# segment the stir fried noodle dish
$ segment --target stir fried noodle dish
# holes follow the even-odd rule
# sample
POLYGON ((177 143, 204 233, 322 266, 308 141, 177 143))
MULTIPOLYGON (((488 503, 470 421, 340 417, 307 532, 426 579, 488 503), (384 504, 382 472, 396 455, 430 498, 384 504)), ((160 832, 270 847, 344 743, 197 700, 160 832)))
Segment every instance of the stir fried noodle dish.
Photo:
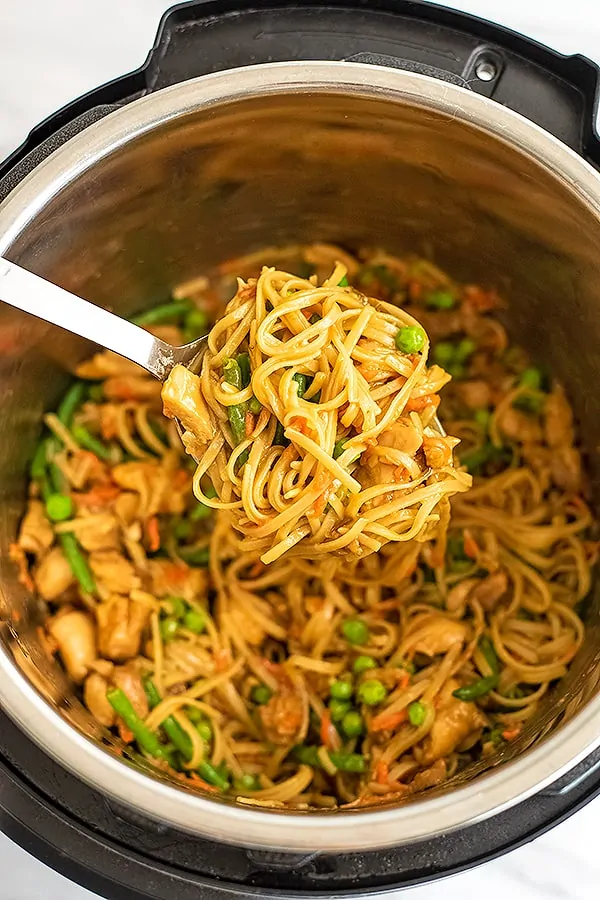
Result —
POLYGON ((48 605, 40 639, 45 652, 60 662, 96 721, 122 738, 123 753, 143 756, 190 788, 266 807, 312 808, 359 807, 400 800, 443 782, 516 738, 551 688, 565 675, 585 636, 580 614, 598 551, 570 406, 560 385, 510 341, 498 315, 502 302, 491 287, 459 284, 426 260, 397 258, 369 248, 352 255, 337 246, 281 247, 233 260, 177 289, 170 301, 141 314, 134 321, 175 345, 208 333, 207 351, 192 372, 177 365, 163 386, 122 358, 104 351, 83 363, 56 412, 45 415, 45 431, 32 461, 28 507, 11 554, 25 586, 48 605))

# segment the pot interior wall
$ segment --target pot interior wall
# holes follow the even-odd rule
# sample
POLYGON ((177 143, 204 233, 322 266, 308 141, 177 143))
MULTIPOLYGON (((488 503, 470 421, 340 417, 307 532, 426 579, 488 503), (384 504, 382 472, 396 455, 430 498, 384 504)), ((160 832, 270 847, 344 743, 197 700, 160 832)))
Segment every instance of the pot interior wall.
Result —
MULTIPOLYGON (((54 196, 5 251, 12 260, 124 315, 165 298, 172 286, 233 255, 288 242, 322 241, 378 245, 394 253, 413 252, 429 254, 458 278, 496 285, 509 302, 507 316, 513 336, 549 365, 566 386, 575 407, 595 483, 595 451, 600 439, 599 391, 600 373, 600 222, 563 183, 534 160, 452 116, 386 99, 319 92, 279 94, 210 107, 167 124, 124 145, 118 152, 98 162, 54 196)), ((74 338, 0 306, 0 399, 4 416, 0 444, 0 599, 6 619, 15 607, 22 612, 20 662, 54 703, 91 735, 97 731, 70 696, 58 670, 46 661, 31 636, 38 613, 18 584, 7 554, 24 507, 28 462, 40 432, 41 415, 56 404, 72 366, 92 349, 74 338)), ((522 747, 553 728, 596 691, 598 638, 596 605, 591 604, 587 647, 581 653, 565 686, 520 742, 522 747)))

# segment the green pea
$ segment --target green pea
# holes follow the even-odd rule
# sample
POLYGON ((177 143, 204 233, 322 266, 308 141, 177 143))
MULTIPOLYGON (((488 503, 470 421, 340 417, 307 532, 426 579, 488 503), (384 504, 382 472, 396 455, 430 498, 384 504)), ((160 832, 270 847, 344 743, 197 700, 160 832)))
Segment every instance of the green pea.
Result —
POLYGON ((204 719, 203 713, 196 707, 191 706, 186 708, 186 714, 188 718, 192 724, 196 724, 201 723, 204 719))
POLYGON ((370 679, 362 682, 358 687, 357 692, 358 700, 368 706, 374 706, 380 704, 386 697, 388 692, 382 682, 377 679, 370 679))
POLYGON ((250 696, 252 701, 258 705, 264 705, 269 702, 272 696, 272 690, 266 685, 260 684, 255 686, 251 689, 250 696))
POLYGON ((527 367, 521 374, 519 381, 519 385, 535 390, 540 390, 542 386, 542 372, 536 367, 527 367))
POLYGON ((452 293, 446 290, 436 290, 427 294, 425 300, 427 306, 432 309, 443 310, 451 309, 455 304, 455 299, 452 293))
POLYGON ((340 457, 344 451, 346 443, 347 443, 347 439, 342 438, 335 443, 333 453, 333 458, 336 459, 340 457))
POLYGON ((341 722, 341 729, 347 737, 355 737, 361 734, 364 727, 364 723, 362 717, 358 711, 354 710, 349 710, 344 716, 341 722))
POLYGON ((203 613, 195 609, 190 609, 184 614, 183 623, 184 627, 195 634, 200 634, 205 630, 206 624, 206 619, 203 613))
POLYGON ((329 703, 329 708, 331 716, 331 720, 334 722, 341 722, 346 714, 350 709, 350 705, 349 701, 332 698, 329 703))
POLYGON ((70 519, 73 513, 73 503, 70 496, 60 493, 51 493, 46 500, 46 512, 51 521, 58 522, 64 521, 70 519))
POLYGON ((408 706, 408 717, 411 724, 417 727, 423 724, 426 716, 426 707, 420 701, 415 701, 408 706))
POLYGON ((200 502, 198 502, 192 509, 189 516, 192 521, 198 521, 206 518, 211 515, 213 510, 211 508, 200 502))
POLYGON ((179 623, 177 619, 173 617, 162 618, 159 624, 159 630, 163 641, 168 642, 174 638, 179 628, 179 623))
POLYGON ((190 334, 200 335, 204 333, 208 330, 209 321, 206 313, 198 308, 193 308, 185 317, 185 329, 190 332, 190 334))
POLYGON ((209 721, 205 719, 203 719, 197 723, 196 727, 199 734, 203 741, 207 743, 211 741, 213 736, 213 732, 212 727, 209 721))
POLYGON ((422 350, 425 344, 426 337, 423 329, 418 326, 404 326, 399 329, 396 335, 395 340, 396 346, 400 351, 408 354, 418 352, 422 350))
POLYGON ((179 620, 183 619, 186 614, 188 608, 184 598, 173 596, 169 596, 166 600, 170 603, 171 609, 171 614, 179 620))
POLYGON ((449 374, 454 378, 458 380, 463 378, 466 374, 465 367, 459 362, 452 362, 444 367, 448 374, 449 374))
POLYGON ((360 674, 368 670, 379 667, 377 663, 372 657, 365 655, 360 655, 355 661, 353 666, 353 670, 355 674, 360 674))
POLYGON ((433 350, 433 361, 444 368, 449 365, 454 361, 456 348, 452 342, 446 341, 440 341, 435 346, 433 350))
POLYGON ((260 781, 258 776, 248 773, 243 773, 240 777, 235 780, 234 785, 236 787, 240 790, 247 791, 252 791, 260 789, 260 781))
POLYGON ((370 634, 368 627, 361 619, 347 619, 342 624, 342 632, 344 636, 349 643, 359 645, 363 645, 368 642, 370 634))
POLYGON ((347 680, 335 680, 330 687, 330 693, 332 697, 341 700, 347 700, 352 696, 353 690, 351 682, 347 680))
POLYGON ((476 424, 483 429, 487 430, 492 417, 491 411, 487 409, 479 409, 475 411, 473 418, 476 424))

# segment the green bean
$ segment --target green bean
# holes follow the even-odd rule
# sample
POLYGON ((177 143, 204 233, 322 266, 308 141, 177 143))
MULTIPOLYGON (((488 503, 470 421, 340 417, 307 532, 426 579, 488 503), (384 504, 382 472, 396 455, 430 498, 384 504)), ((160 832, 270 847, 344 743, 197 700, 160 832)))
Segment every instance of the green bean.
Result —
POLYGON ((251 370, 249 354, 247 353, 239 353, 236 358, 240 370, 241 378, 241 386, 245 388, 251 383, 251 370))
POLYGON ((350 753, 342 751, 332 751, 328 753, 332 762, 340 771, 354 773, 362 773, 366 771, 366 760, 362 755, 355 753, 350 753))
POLYGON ((343 287, 349 286, 347 275, 344 275, 340 281, 339 280, 338 286, 343 287))
POLYGON ((46 477, 46 441, 42 440, 37 447, 30 465, 30 475, 32 480, 39 481, 46 477))
MULTIPOLYGON (((168 716, 161 722, 161 726, 164 730, 167 736, 179 752, 181 752, 186 761, 190 759, 192 755, 192 746, 190 738, 174 717, 175 716, 168 716)), ((143 683, 150 708, 153 709, 158 706, 162 699, 159 692, 151 678, 146 678, 143 683)))
MULTIPOLYGON (((234 438, 237 444, 241 443, 246 437, 246 403, 241 403, 228 406, 227 409, 228 417, 234 438)), ((243 389, 241 368, 237 360, 229 358, 224 361, 223 368, 223 374, 226 382, 239 390, 243 389)))
POLYGON ((78 540, 72 532, 67 532, 59 534, 59 539, 64 553, 73 574, 87 594, 92 594, 96 593, 96 584, 93 575, 81 550, 78 540))
POLYGON ((497 686, 498 678, 496 674, 478 679, 470 684, 459 688, 453 691, 453 696, 466 702, 471 702, 486 695, 497 686))
POLYGON ((307 387, 307 376, 298 372, 293 375, 293 379, 297 385, 297 395, 299 398, 303 397, 307 387))
POLYGON ((191 511, 189 515, 190 520, 194 521, 198 521, 207 518, 211 514, 213 510, 211 508, 200 502, 198 502, 191 511))
POLYGON ((164 759, 171 763, 170 755, 155 733, 149 729, 135 711, 129 699, 120 688, 108 689, 107 700, 132 733, 136 741, 141 749, 155 759, 164 759))
POLYGON ((84 425, 74 425, 71 430, 74 438, 81 447, 94 453, 99 458, 107 461, 112 458, 111 450, 101 441, 89 432, 89 431, 84 425))
POLYGON ((50 462, 48 465, 48 473, 51 486, 54 492, 63 493, 68 493, 69 489, 69 486, 66 479, 61 470, 56 463, 50 462))
POLYGON ((131 318, 132 322, 137 325, 152 325, 168 323, 174 323, 181 319, 190 312, 190 301, 186 300, 172 301, 152 308, 131 318))
POLYGON ((479 647, 493 675, 498 675, 500 667, 499 661, 493 644, 488 636, 484 634, 479 640, 479 647))
POLYGON ((203 760, 198 767, 198 773, 206 782, 219 788, 224 791, 228 789, 230 785, 229 781, 209 763, 203 760))
POLYGON ((299 745, 294 748, 294 755, 300 763, 316 768, 322 768, 322 764, 318 755, 318 748, 314 746, 299 745))
POLYGON ((195 565, 205 567, 208 565, 210 558, 210 547, 203 547, 201 548, 180 548, 179 553, 183 560, 190 565, 195 565))
POLYGON ((256 415, 260 414, 262 407, 261 403, 259 402, 257 398, 253 395, 248 402, 248 408, 250 412, 256 415))
POLYGON ((273 446, 286 446, 289 444, 289 440, 286 438, 284 428, 282 423, 278 421, 277 424, 273 440, 273 446))
POLYGON ((75 381, 67 391, 60 403, 57 410, 57 418, 68 428, 70 428, 73 418, 75 412, 82 402, 87 392, 87 386, 85 382, 81 381, 75 381))
POLYGON ((335 443, 333 453, 333 458, 336 459, 340 457, 344 451, 347 440, 348 439, 342 438, 335 443))

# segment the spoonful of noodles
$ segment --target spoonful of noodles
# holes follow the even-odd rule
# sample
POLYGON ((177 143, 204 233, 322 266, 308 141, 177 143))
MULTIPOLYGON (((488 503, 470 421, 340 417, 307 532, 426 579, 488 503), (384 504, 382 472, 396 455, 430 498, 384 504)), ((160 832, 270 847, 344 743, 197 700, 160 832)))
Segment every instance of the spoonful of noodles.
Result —
POLYGON ((322 284, 265 266, 258 279, 238 280, 237 292, 208 336, 174 347, 136 325, 82 299, 0 257, 0 300, 85 338, 137 364, 163 383, 163 412, 177 422, 186 451, 197 461, 193 492, 204 505, 221 510, 243 537, 242 549, 259 553, 266 564, 287 553, 311 558, 328 552, 355 557, 370 554, 389 542, 430 539, 449 519, 449 497, 470 487, 470 476, 454 467, 453 449, 459 440, 443 433, 437 419, 438 392, 451 377, 437 365, 427 367, 429 340, 421 325, 401 308, 364 295, 347 283, 345 266, 339 264, 322 284))

